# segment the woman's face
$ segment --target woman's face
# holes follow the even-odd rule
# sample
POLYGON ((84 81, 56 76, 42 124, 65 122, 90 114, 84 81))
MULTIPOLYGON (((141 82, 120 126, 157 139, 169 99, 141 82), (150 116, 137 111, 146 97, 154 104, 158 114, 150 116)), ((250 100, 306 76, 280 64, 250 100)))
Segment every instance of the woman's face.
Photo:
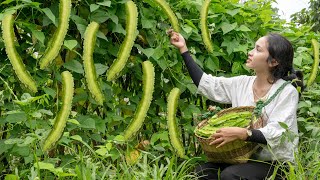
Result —
POLYGON ((255 48, 249 52, 247 61, 246 62, 246 66, 250 69, 252 69, 256 71, 257 72, 265 71, 269 71, 269 68, 273 66, 268 60, 267 60, 269 56, 268 47, 267 37, 264 36, 259 39, 258 40, 255 44, 255 48))

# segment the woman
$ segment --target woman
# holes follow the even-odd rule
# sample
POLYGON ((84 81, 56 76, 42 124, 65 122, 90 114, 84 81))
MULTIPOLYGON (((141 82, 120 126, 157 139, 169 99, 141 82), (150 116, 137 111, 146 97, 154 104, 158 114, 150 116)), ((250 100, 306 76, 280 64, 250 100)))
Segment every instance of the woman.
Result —
POLYGON ((279 122, 287 124, 289 130, 297 135, 298 133, 296 112, 299 98, 299 93, 295 87, 299 86, 303 89, 302 73, 294 71, 292 63, 293 61, 293 48, 290 42, 279 34, 269 34, 260 38, 255 44, 254 49, 249 52, 246 66, 250 69, 254 70, 256 76, 240 76, 228 78, 222 77, 216 77, 206 74, 199 68, 190 55, 185 41, 181 34, 169 30, 171 44, 178 48, 184 60, 190 75, 198 89, 199 93, 216 102, 232 104, 232 107, 245 106, 255 106, 257 101, 261 100, 264 101, 274 94, 278 88, 286 82, 295 79, 292 84, 286 85, 282 91, 266 106, 262 110, 262 115, 264 122, 264 127, 250 131, 244 128, 234 127, 221 128, 213 135, 214 139, 210 144, 215 144, 220 147, 229 142, 239 139, 259 143, 263 147, 250 158, 269 163, 248 161, 248 163, 231 165, 231 164, 220 163, 214 164, 209 162, 197 167, 196 171, 202 179, 218 179, 218 175, 222 179, 228 180, 235 179, 264 179, 271 176, 273 172, 272 162, 294 162, 294 154, 297 150, 298 140, 297 136, 292 142, 282 134, 286 131, 280 126, 279 122))

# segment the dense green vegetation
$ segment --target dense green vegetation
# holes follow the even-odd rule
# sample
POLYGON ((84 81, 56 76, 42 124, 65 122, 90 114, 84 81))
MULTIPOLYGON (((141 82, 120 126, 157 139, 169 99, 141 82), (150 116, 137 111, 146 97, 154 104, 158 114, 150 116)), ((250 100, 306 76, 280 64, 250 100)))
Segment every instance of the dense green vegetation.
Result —
MULTIPOLYGON (((9 37, 0 37, 0 178, 25 179, 194 179, 193 168, 195 164, 206 160, 193 133, 199 115, 205 113, 208 106, 213 104, 224 108, 229 106, 216 104, 196 94, 196 88, 188 74, 178 50, 171 46, 166 31, 172 26, 166 12, 151 0, 134 0, 138 11, 137 37, 127 61, 118 78, 112 81, 107 81, 107 72, 117 57, 122 44, 125 40, 127 16, 125 6, 126 0, 72 0, 72 4, 68 30, 58 55, 48 67, 42 70, 39 63, 60 23, 59 14, 59 0, 3 0, 0 4, 0 19, 1 25, 5 13, 14 13, 14 35, 17 54, 21 57, 26 69, 37 84, 37 93, 29 91, 16 75, 5 49, 4 39, 9 37), (62 72, 67 70, 71 72, 74 80, 74 93, 71 112, 62 136, 54 147, 48 151, 43 151, 42 144, 53 127, 56 116, 62 106, 62 72), (154 65, 155 76, 153 98, 141 129, 129 142, 124 141, 124 132, 132 120, 143 96, 143 81, 142 62, 148 60, 154 65), (104 97, 103 106, 92 97, 86 82, 83 63, 83 48, 86 28, 92 21, 100 24, 94 47, 93 57, 97 81, 104 97), (181 90, 176 117, 186 158, 178 158, 170 142, 166 118, 168 93, 176 86, 181 90), (130 152, 136 152, 136 163, 128 165, 125 159, 130 152), (139 143, 147 140, 149 144, 141 147, 139 143)), ((243 66, 248 52, 253 47, 256 40, 269 32, 277 32, 283 34, 293 43, 295 49, 294 66, 304 72, 305 82, 309 79, 314 57, 310 39, 320 40, 320 34, 313 32, 308 24, 303 24, 297 27, 295 23, 287 24, 281 20, 271 6, 272 0, 250 0, 240 5, 237 0, 212 0, 208 10, 207 24, 213 47, 213 54, 207 51, 201 37, 200 11, 204 0, 167 0, 179 23, 181 32, 186 39, 191 52, 204 71, 219 76, 234 76, 242 74, 253 74, 243 66)), ((315 179, 320 173, 319 156, 320 118, 320 80, 318 75, 314 83, 302 94, 298 112, 300 138, 299 153, 296 158, 297 162, 287 173, 288 179, 315 179)))

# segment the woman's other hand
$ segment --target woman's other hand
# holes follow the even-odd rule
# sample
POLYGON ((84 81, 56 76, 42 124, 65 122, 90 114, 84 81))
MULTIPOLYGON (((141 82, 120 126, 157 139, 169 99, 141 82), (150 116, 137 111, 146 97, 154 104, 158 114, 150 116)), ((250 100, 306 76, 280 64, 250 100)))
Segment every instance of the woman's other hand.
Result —
POLYGON ((231 142, 238 139, 245 140, 246 140, 248 136, 247 133, 247 129, 243 128, 235 127, 229 127, 225 128, 222 128, 216 131, 216 133, 212 135, 213 139, 214 139, 210 144, 210 145, 214 144, 217 145, 217 149, 218 148, 224 145, 229 142, 231 142))
POLYGON ((188 51, 188 49, 186 45, 186 41, 185 40, 181 34, 173 31, 173 29, 169 29, 167 32, 167 33, 170 37, 170 43, 179 49, 181 54, 187 51, 188 51))

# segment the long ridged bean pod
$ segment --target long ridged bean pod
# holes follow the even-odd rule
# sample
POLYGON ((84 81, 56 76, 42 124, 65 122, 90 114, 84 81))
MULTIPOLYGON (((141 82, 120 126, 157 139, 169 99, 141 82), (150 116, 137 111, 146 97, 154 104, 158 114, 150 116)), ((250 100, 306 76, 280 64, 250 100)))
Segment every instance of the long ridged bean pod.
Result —
POLYGON ((136 5, 133 1, 127 1, 126 4, 126 15, 127 13, 126 20, 126 35, 118 53, 117 58, 113 63, 107 73, 107 81, 111 81, 117 78, 124 67, 129 57, 137 35, 136 30, 137 32, 138 14, 138 13, 136 5))
POLYGON ((68 117, 69 117, 72 105, 73 96, 74 92, 74 83, 72 75, 69 71, 65 71, 61 74, 62 76, 62 106, 59 111, 56 117, 55 116, 55 121, 52 129, 47 137, 44 142, 43 146, 43 150, 46 151, 53 147, 60 138, 62 135, 67 122, 68 117))
POLYGON ((213 46, 210 35, 207 24, 207 20, 208 14, 209 6, 211 2, 211 0, 205 0, 202 6, 200 13, 200 21, 201 33, 203 41, 207 50, 211 53, 213 52, 213 46))
POLYGON ((15 47, 14 43, 15 39, 14 30, 14 16, 11 14, 5 13, 2 22, 2 33, 4 41, 5 47, 6 52, 9 59, 18 78, 23 84, 25 86, 31 91, 35 93, 36 91, 37 93, 37 87, 36 83, 33 79, 30 74, 26 69, 21 57, 18 53, 15 47))
POLYGON ((71 11, 71 4, 72 6, 71 0, 60 0, 59 9, 59 23, 57 28, 54 34, 49 41, 47 48, 45 52, 42 56, 40 60, 40 69, 44 69, 56 58, 60 51, 61 47, 63 43, 68 30, 71 11))
POLYGON ((307 86, 308 86, 312 85, 317 76, 318 72, 319 64, 319 44, 317 40, 313 39, 312 39, 311 43, 312 41, 313 50, 314 60, 312 68, 310 75, 310 76, 307 82, 307 86))
POLYGON ((151 62, 150 61, 146 61, 142 63, 143 73, 143 93, 141 101, 140 101, 133 120, 132 121, 125 131, 124 134, 125 139, 128 140, 134 136, 138 131, 141 127, 147 114, 149 108, 151 103, 154 90, 154 85, 155 73, 154 68, 151 62))
POLYGON ((176 118, 176 113, 178 105, 178 101, 180 96, 180 90, 177 88, 173 88, 170 93, 168 97, 167 110, 167 122, 169 133, 170 140, 172 145, 176 151, 179 156, 179 157, 183 158, 185 155, 184 148, 182 143, 176 118))
POLYGON ((85 32, 84 38, 83 53, 83 59, 85 76, 87 84, 87 86, 93 98, 99 105, 103 105, 104 97, 100 87, 98 83, 97 78, 96 72, 93 59, 93 55, 96 39, 96 34, 99 28, 99 24, 95 22, 91 22, 88 26, 85 32))
POLYGON ((168 3, 164 0, 154 0, 154 2, 156 2, 158 4, 168 17, 171 24, 174 30, 174 31, 179 32, 180 32, 180 28, 178 20, 173 11, 170 7, 168 3))

